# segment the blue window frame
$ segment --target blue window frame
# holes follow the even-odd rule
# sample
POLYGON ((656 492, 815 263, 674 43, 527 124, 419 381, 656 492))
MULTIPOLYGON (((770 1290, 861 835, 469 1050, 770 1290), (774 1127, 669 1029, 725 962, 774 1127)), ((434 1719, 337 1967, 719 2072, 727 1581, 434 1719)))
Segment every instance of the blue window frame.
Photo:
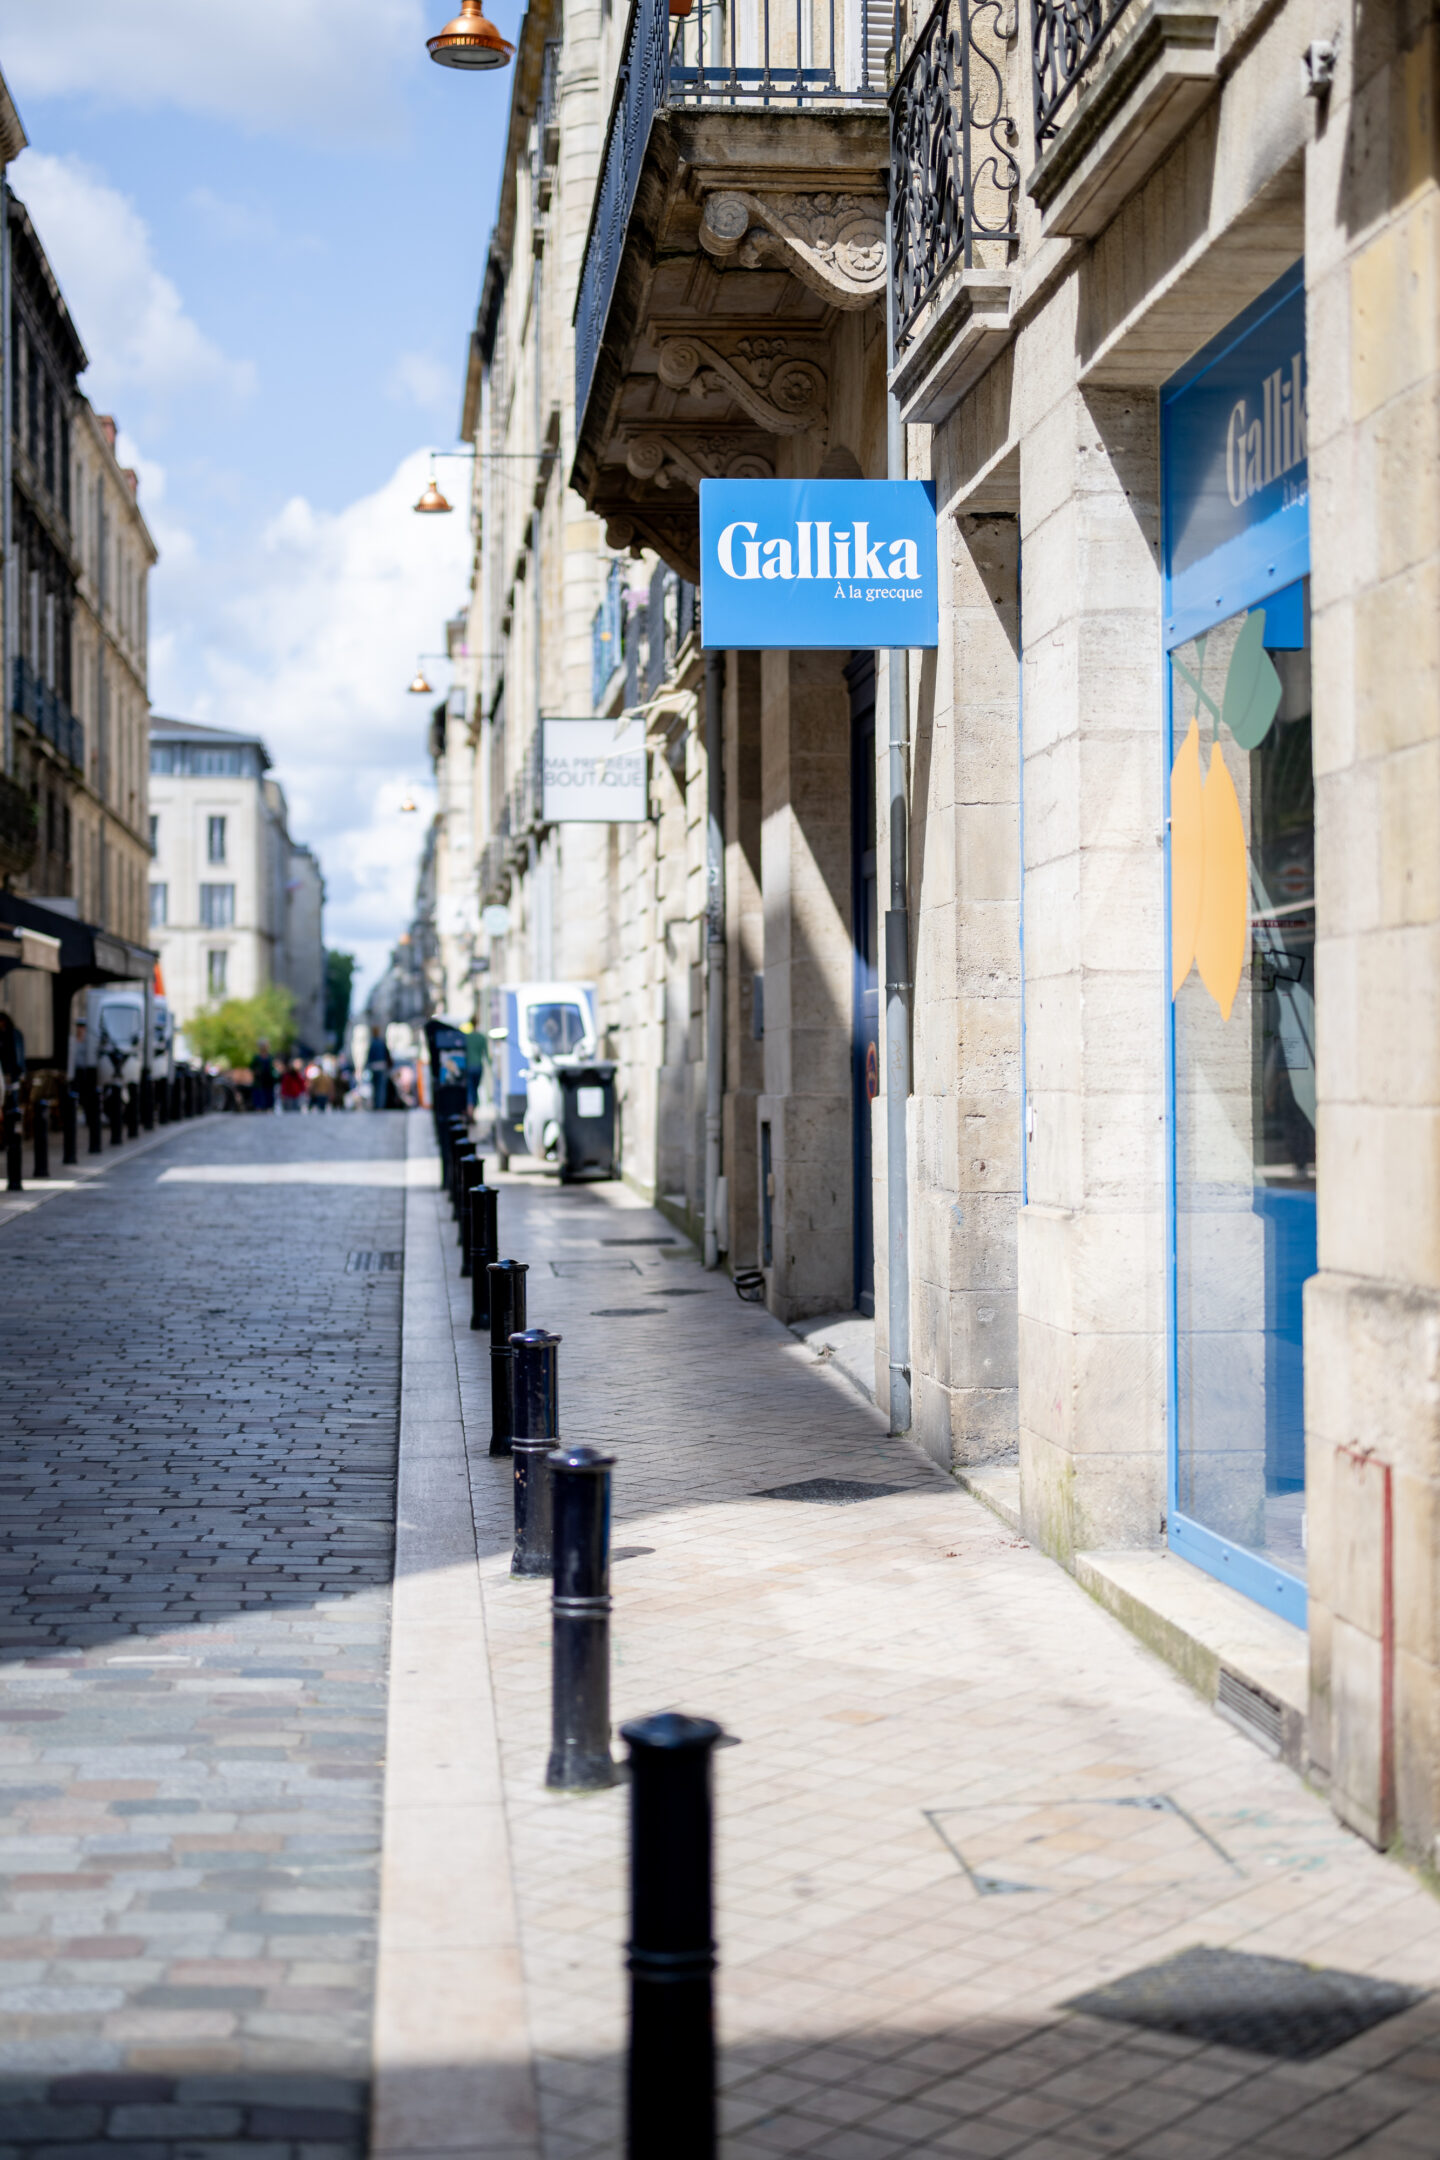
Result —
POLYGON ((1303 262, 1286 274, 1165 386, 1161 396, 1166 746, 1169 1453, 1168 1541, 1173 1551, 1299 1626, 1306 1625, 1302 1285, 1315 1270, 1314 831, 1309 699, 1308 510, 1303 262))

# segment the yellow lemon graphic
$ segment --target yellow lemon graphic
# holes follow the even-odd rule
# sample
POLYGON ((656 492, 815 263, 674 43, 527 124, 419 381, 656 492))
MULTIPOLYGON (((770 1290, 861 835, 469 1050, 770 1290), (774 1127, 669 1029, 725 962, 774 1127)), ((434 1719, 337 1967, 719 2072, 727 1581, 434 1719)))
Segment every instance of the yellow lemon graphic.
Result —
POLYGON ((1234 785, 1217 744, 1213 747, 1209 771, 1203 787, 1203 866, 1199 915, 1194 956, 1203 982, 1228 1022, 1244 966, 1248 928, 1248 881, 1247 850, 1243 820, 1234 785))
POLYGON ((1172 990, 1177 992, 1189 974, 1195 955, 1200 916, 1204 862, 1203 794, 1197 721, 1194 717, 1173 765, 1170 790, 1171 840, 1172 990))

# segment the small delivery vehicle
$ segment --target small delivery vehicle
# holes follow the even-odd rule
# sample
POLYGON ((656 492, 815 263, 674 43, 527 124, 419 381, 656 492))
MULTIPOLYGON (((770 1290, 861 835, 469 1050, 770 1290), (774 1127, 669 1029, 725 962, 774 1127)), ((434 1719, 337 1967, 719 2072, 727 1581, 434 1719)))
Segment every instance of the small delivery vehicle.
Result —
POLYGON ((503 1171, 511 1155, 524 1153, 554 1169, 563 1183, 587 1173, 615 1176, 615 1063, 598 1057, 598 1030, 594 985, 559 982, 531 982, 495 986, 490 993, 491 1081, 496 1153, 503 1171))

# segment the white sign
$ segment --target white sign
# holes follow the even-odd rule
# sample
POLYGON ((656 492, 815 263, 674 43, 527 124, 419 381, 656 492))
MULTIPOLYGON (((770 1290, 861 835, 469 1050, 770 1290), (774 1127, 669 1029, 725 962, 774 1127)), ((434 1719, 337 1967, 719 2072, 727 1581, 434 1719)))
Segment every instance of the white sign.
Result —
POLYGON ((547 719, 543 721, 543 817, 546 822, 641 822, 648 816, 647 767, 644 722, 601 719, 547 719))
POLYGON ((492 903, 483 910, 481 921, 486 935, 492 938, 499 938, 507 935, 510 925, 510 913, 507 905, 503 903, 492 903))

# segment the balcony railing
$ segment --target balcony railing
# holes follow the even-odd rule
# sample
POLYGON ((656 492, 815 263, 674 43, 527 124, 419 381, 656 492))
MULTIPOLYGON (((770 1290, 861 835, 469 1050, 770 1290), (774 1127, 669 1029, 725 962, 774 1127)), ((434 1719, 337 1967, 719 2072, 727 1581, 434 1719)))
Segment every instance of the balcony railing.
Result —
POLYGON ((671 106, 766 110, 884 102, 883 51, 890 46, 888 0, 861 0, 859 47, 850 53, 838 41, 836 0, 731 0, 728 6, 701 3, 695 14, 672 25, 667 0, 633 0, 575 307, 577 413, 585 408, 655 115, 671 106))
POLYGON ((1059 111, 1106 42, 1131 0, 1032 0, 1032 32, 1035 127, 1037 150, 1059 130, 1059 111))
POLYGON ((17 657, 14 663, 13 710, 31 724, 42 738, 48 741, 74 766, 84 770, 84 730, 63 699, 48 686, 25 658, 17 657))
POLYGON ((1018 138, 1006 101, 1004 17, 1001 0, 939 0, 919 32, 892 93, 892 279, 896 346, 906 343, 920 314, 950 268, 996 268, 1012 259, 1018 240, 1019 165, 1014 151, 1018 138))

